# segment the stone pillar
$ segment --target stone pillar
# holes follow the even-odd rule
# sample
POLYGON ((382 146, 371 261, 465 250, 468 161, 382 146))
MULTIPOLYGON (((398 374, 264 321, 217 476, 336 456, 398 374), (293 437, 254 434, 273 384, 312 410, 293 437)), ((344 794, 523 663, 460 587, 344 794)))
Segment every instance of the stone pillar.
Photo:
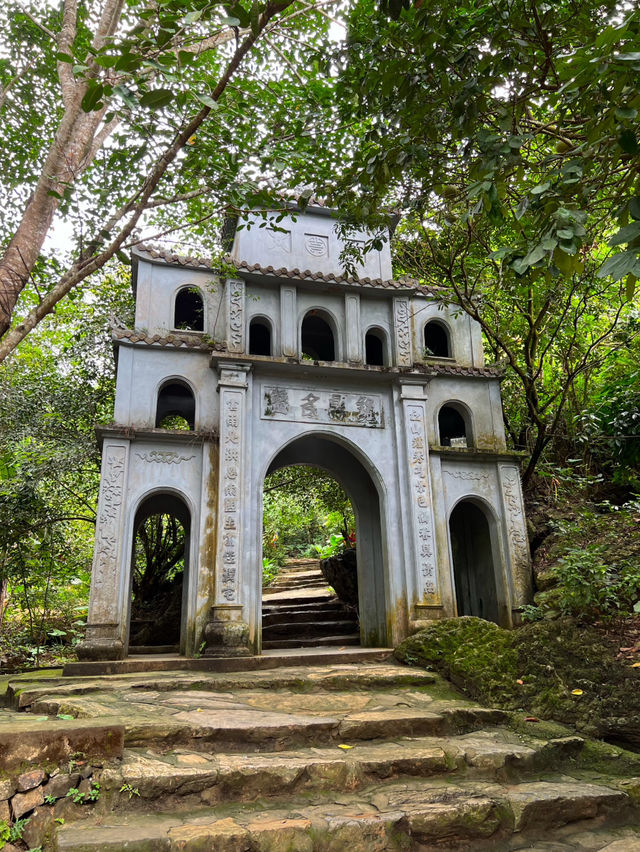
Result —
POLYGON ((503 508, 503 513, 512 583, 513 597, 511 604, 512 611, 517 611, 523 606, 531 602, 532 594, 532 584, 530 556, 519 468, 516 464, 500 464, 498 468, 503 508))
POLYGON ((281 355, 284 357, 298 357, 298 350, 297 301, 297 291, 294 286, 282 285, 280 289, 280 308, 281 320, 280 325, 281 355))
POLYGON ((362 341, 362 336, 360 316, 360 298, 359 294, 349 293, 345 295, 345 315, 346 337, 346 361, 360 364, 363 362, 362 341))
POLYGON ((220 398, 220 428, 217 523, 214 603, 205 630, 206 656, 244 656, 252 654, 249 645, 249 627, 244 616, 241 576, 243 561, 243 521, 249 509, 249 493, 244 480, 247 448, 246 435, 247 381, 248 365, 220 364, 218 387, 220 398))
POLYGON ((116 660, 125 657, 125 637, 127 608, 125 598, 129 588, 123 589, 125 580, 124 561, 129 556, 122 553, 125 530, 126 489, 129 449, 129 441, 105 439, 103 447, 102 468, 96 527, 88 620, 85 639, 77 648, 78 657, 82 660, 116 660))
POLYGON ((413 565, 413 584, 414 620, 419 622, 433 617, 430 608, 441 608, 441 598, 438 575, 434 517, 430 481, 426 403, 427 397, 424 384, 401 382, 401 398, 404 452, 408 469, 407 481, 409 492, 409 516, 407 520, 413 565))
POLYGON ((396 366, 411 366, 412 362, 412 342, 409 306, 409 300, 405 297, 394 297, 393 302, 394 336, 394 362, 396 366))
POLYGON ((227 351, 234 353, 244 353, 245 349, 245 282, 237 279, 227 279, 226 284, 226 312, 227 320, 226 324, 227 344, 227 351))

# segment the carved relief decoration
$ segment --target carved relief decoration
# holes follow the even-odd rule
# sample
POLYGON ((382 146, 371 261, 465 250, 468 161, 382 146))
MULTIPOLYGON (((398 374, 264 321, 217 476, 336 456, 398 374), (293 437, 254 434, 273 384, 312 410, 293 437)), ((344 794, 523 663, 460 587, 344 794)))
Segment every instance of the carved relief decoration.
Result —
POLYGON ((411 355, 411 334, 409 318, 409 308, 408 301, 404 299, 396 299, 394 302, 394 320, 397 356, 398 364, 403 365, 410 365, 412 360, 411 355))
POLYGON ((154 450, 147 452, 136 452, 136 455, 145 462, 168 464, 179 464, 184 461, 188 461, 194 458, 194 454, 186 456, 173 451, 164 451, 154 450))
POLYGON ((290 253, 291 251, 291 230, 277 230, 273 228, 268 228, 264 231, 267 237, 267 246, 269 250, 290 253))
POLYGON ((470 481, 489 482, 489 475, 483 472, 452 470, 444 469, 443 473, 450 477, 461 480, 470 481))
MULTIPOLYGON (((526 533, 524 513, 522 503, 520 482, 518 472, 510 468, 501 467, 504 499, 507 515, 506 521, 508 538, 514 564, 514 568, 524 567, 528 569, 529 559, 529 548, 526 533)), ((514 570, 514 578, 519 594, 524 594, 522 571, 514 570)))
POLYGON ((95 548, 96 557, 94 581, 97 587, 101 586, 110 574, 114 578, 117 570, 118 546, 124 490, 124 478, 126 458, 126 448, 119 446, 106 448, 102 469, 102 487, 100 512, 96 529, 95 548))
POLYGON ((263 419, 283 420, 298 422, 308 422, 374 428, 384 428, 384 413, 381 399, 378 395, 350 393, 294 388, 278 385, 265 385, 262 389, 263 406, 261 414, 263 419))
POLYGON ((231 280, 226 283, 229 288, 229 312, 228 349, 231 351, 241 351, 243 348, 244 310, 244 282, 231 280))
POLYGON ((308 254, 314 257, 328 257, 329 253, 328 237, 323 235, 305 234, 304 237, 304 247, 308 254))

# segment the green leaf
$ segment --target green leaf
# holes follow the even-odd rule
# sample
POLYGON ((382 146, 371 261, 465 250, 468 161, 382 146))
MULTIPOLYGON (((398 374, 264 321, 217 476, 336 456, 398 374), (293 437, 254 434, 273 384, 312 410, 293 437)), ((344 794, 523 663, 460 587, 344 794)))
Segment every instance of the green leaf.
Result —
POLYGON ((625 107, 623 108, 617 108, 615 111, 615 117, 620 120, 631 120, 635 119, 638 114, 637 109, 629 107, 625 107))
POLYGON ((619 280, 632 271, 638 259, 638 257, 635 251, 625 251, 612 256, 604 262, 597 274, 598 278, 612 277, 614 281, 619 280))
POLYGON ((68 714, 57 713, 57 718, 63 720, 74 720, 75 716, 68 714))
POLYGON ((625 294, 627 301, 631 301, 634 296, 637 279, 636 275, 631 273, 627 276, 626 283, 625 294))
POLYGON ((615 246, 626 243, 631 241, 640 235, 640 221, 634 221, 617 231, 618 232, 612 236, 608 242, 610 246, 615 246))
POLYGON ((62 52, 56 52, 56 59, 57 61, 66 63, 73 64, 75 60, 72 55, 62 52))
POLYGON ((633 154, 637 153, 639 149, 635 132, 628 128, 621 131, 617 138, 618 143, 619 145, 625 153, 633 154))
POLYGON ((632 198, 629 202, 629 213, 634 220, 640 220, 640 195, 632 198))
POLYGON ((212 98, 208 95, 198 92, 194 92, 195 96, 198 101, 204 105, 212 109, 217 108, 217 102, 212 98))
POLYGON ((156 109, 165 106, 171 102, 174 98, 174 94, 170 89, 160 88, 148 92, 140 98, 140 106, 156 109))
POLYGON ((536 186, 531 189, 531 195, 539 195, 547 191, 550 187, 550 182, 544 182, 536 186))
POLYGON ((104 93, 104 88, 102 84, 94 81, 91 81, 87 90, 82 100, 81 105, 83 111, 88 113, 101 108, 102 104, 101 99, 104 93))
POLYGON ((533 266, 545 257, 546 252, 542 245, 538 245, 531 250, 525 257, 522 262, 521 266, 523 267, 533 266))

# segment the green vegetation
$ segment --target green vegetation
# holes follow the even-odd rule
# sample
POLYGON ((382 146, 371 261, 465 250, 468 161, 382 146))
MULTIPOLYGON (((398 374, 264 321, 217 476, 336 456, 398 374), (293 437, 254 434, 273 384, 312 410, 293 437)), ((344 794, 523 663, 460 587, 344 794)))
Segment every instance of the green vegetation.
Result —
POLYGON ((343 549, 345 540, 353 537, 355 522, 350 502, 344 491, 334 479, 319 469, 306 466, 296 466, 280 469, 266 478, 264 489, 263 526, 263 579, 266 584, 275 578, 279 569, 288 557, 324 558, 343 549))

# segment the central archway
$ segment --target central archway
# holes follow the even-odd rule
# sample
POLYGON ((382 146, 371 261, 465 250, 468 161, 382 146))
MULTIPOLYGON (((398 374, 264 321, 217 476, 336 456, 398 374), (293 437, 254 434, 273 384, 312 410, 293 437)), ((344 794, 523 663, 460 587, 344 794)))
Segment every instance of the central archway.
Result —
POLYGON ((296 439, 281 449, 273 459, 266 471, 267 475, 281 468, 293 465, 308 465, 326 471, 339 482, 351 501, 355 514, 358 557, 357 575, 358 579, 361 645, 384 648, 387 644, 387 595, 384 551, 382 535, 381 499, 373 478, 363 463, 351 449, 329 436, 322 434, 310 434, 296 439))

